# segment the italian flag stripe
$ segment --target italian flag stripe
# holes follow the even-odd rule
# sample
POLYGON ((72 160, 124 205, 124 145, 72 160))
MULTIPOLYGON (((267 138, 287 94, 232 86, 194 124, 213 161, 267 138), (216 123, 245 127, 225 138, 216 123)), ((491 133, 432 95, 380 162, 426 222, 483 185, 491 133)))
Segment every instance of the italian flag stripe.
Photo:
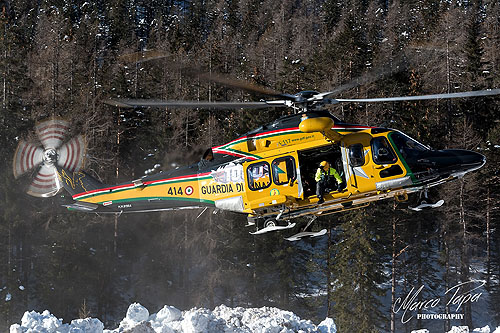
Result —
MULTIPOLYGON (((137 187, 132 183, 131 184, 127 184, 104 188, 86 192, 72 196, 74 200, 80 200, 88 197, 93 196, 110 193, 116 193, 137 187)), ((172 178, 145 182, 144 185, 153 186, 171 183, 173 182, 177 183, 189 181, 198 180, 208 179, 211 177, 209 172, 193 175, 174 177, 172 178)))

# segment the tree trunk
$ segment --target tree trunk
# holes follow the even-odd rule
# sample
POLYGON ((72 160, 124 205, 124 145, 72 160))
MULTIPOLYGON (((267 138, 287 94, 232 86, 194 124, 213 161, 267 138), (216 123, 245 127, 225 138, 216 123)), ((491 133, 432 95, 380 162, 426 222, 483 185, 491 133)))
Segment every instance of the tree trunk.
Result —
MULTIPOLYGON (((462 179, 460 182, 459 200, 460 216, 460 222, 462 226, 462 233, 461 266, 461 275, 460 273, 462 283, 469 281, 468 247, 467 224, 466 225, 464 191, 465 183, 462 179)), ((472 327, 472 322, 471 305, 469 301, 463 305, 464 319, 464 324, 467 326, 472 327)), ((464 293, 468 291, 469 288, 467 284, 464 287, 464 293)))
POLYGON ((396 255, 397 257, 396 248, 396 219, 397 218, 393 217, 392 222, 392 229, 393 233, 392 238, 392 268, 391 275, 392 275, 391 284, 391 328, 390 332, 393 333, 395 332, 395 314, 393 310, 392 312, 392 309, 395 303, 396 297, 396 271, 395 267, 396 263, 396 255))
POLYGON ((331 224, 331 220, 329 220, 328 233, 327 257, 327 265, 326 269, 327 281, 327 313, 327 317, 331 318, 333 316, 331 304, 331 265, 332 245, 331 247, 332 241, 331 224))
MULTIPOLYGON (((117 182, 119 178, 119 160, 121 137, 121 131, 120 127, 121 123, 121 111, 119 107, 118 110, 117 129, 116 144, 115 166, 115 178, 117 182)), ((115 214, 114 223, 114 254, 117 255, 117 248, 118 232, 118 228, 119 214, 115 214)))
POLYGON ((491 231, 490 226, 491 214, 490 216, 491 206, 490 188, 487 184, 487 192, 486 219, 486 244, 487 250, 486 248, 487 253, 486 264, 487 266, 486 285, 488 288, 490 283, 491 267, 491 231))

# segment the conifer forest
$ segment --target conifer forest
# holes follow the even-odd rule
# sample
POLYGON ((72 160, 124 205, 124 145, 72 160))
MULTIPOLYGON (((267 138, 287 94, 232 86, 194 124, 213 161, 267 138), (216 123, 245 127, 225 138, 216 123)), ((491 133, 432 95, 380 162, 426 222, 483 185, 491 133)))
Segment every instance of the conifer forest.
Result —
POLYGON ((431 189, 432 197, 445 200, 443 207, 419 212, 408 210, 408 203, 384 200, 363 209, 318 218, 316 228, 328 228, 327 236, 288 243, 279 232, 253 236, 245 226, 247 216, 231 212, 191 210, 99 216, 67 210, 59 204, 66 192, 51 198, 34 198, 25 193, 31 177, 13 178, 12 159, 19 140, 32 138, 36 122, 49 117, 61 117, 71 122, 71 134, 84 134, 88 147, 84 170, 108 185, 139 178, 157 163, 165 170, 197 162, 207 147, 223 144, 291 111, 277 108, 250 110, 209 110, 190 108, 157 108, 121 109, 103 102, 110 98, 228 101, 259 101, 262 96, 205 80, 186 68, 192 67, 292 94, 305 90, 329 91, 350 84, 338 98, 359 98, 433 94, 500 88, 500 1, 494 0, 163 0, 0 0, 0 315, 0 331, 5 331, 27 311, 48 309, 61 319, 96 317, 112 328, 123 317, 129 303, 138 302, 156 312, 166 303, 181 309, 225 305, 248 307, 272 306, 288 310, 317 322, 328 316, 334 319, 340 332, 406 332, 432 326, 432 332, 446 332, 454 325, 500 327, 500 97, 333 105, 327 107, 333 114, 349 123, 396 128, 434 149, 456 148, 478 151, 488 158, 484 167, 462 178, 431 189), (426 320, 415 317, 424 310, 407 311, 414 317, 405 323, 397 302, 424 285, 415 301, 442 298, 436 313, 462 313, 463 320, 426 320), (485 282, 475 293, 482 293, 476 301, 447 305, 445 290, 471 280, 485 282), (146 61, 134 60, 130 55, 148 51, 159 54, 146 61), (391 67, 390 74, 377 75, 382 66, 391 67))

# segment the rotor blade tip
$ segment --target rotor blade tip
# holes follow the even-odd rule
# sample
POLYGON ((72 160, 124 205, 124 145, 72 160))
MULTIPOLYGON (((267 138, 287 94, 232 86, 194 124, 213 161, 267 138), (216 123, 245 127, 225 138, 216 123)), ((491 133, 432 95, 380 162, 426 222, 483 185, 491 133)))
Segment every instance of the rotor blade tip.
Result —
POLYGON ((114 99, 108 99, 103 101, 103 103, 104 103, 111 106, 122 108, 133 108, 133 106, 129 104, 127 104, 123 101, 114 99))

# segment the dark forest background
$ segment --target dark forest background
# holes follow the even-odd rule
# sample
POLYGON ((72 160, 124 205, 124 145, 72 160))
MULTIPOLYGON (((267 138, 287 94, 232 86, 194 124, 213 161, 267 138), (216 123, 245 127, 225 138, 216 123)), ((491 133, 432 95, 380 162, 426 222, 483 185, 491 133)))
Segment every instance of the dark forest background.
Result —
MULTIPOLYGON (((303 317, 318 320, 331 315, 342 332, 404 331, 436 324, 442 332, 453 324, 479 325, 500 323, 500 245, 497 228, 499 223, 500 98, 488 98, 332 106, 330 111, 348 122, 395 127, 436 149, 459 148, 481 151, 489 160, 481 170, 432 191, 433 197, 447 201, 441 209, 417 213, 407 210, 408 204, 384 201, 363 210, 319 219, 318 227, 329 227, 328 237, 289 244, 280 234, 249 236, 245 216, 215 211, 200 211, 101 216, 66 212, 59 204, 60 198, 36 199, 24 194, 31 177, 14 180, 11 161, 19 138, 30 138, 35 122, 55 115, 72 121, 73 134, 86 134, 88 149, 85 170, 109 184, 137 178, 158 162, 163 170, 197 161, 205 147, 222 144, 287 112, 282 110, 216 111, 185 109, 160 109, 122 110, 102 102, 110 97, 206 100, 258 100, 262 97, 212 83, 182 69, 194 66, 289 93, 308 90, 328 91, 361 78, 360 84, 336 97, 379 97, 453 92, 500 87, 500 3, 496 0, 473 1, 397 0, 247 0, 97 0, 0 0, 0 267, 0 330, 19 320, 25 310, 48 310, 67 321, 77 317, 96 316, 112 328, 123 317, 130 302, 138 301, 154 313, 166 303, 185 310, 195 306, 213 307, 219 304, 254 307, 269 305, 291 310, 303 317), (390 308, 395 298, 408 294, 412 286, 426 285, 421 299, 443 297, 445 289, 475 277, 486 281, 481 302, 463 305, 464 322, 412 320, 404 326, 390 308), (138 62, 126 54, 153 49, 161 58, 138 62), (391 72, 375 80, 382 66, 390 66, 391 72)), ((454 312, 453 308, 441 306, 438 313, 454 312)))

